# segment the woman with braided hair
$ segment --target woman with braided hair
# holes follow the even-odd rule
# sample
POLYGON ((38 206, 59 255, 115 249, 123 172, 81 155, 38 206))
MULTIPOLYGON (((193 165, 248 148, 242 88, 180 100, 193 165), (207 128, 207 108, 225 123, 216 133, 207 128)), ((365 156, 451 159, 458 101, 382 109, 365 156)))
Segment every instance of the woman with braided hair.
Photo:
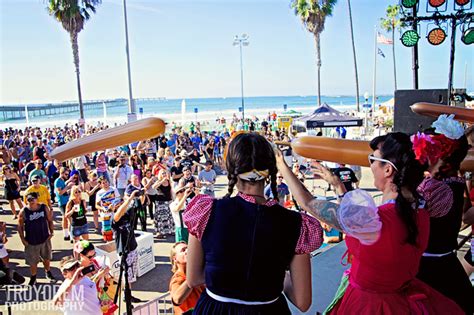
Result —
POLYGON ((287 166, 281 154, 277 154, 277 164, 300 207, 322 221, 346 234, 347 255, 351 268, 345 273, 333 302, 328 306, 326 313, 337 314, 464 314, 454 302, 416 278, 421 256, 427 247, 429 234, 429 214, 422 206, 416 189, 423 179, 423 167, 416 159, 409 136, 402 133, 391 133, 373 139, 370 144, 373 151, 369 156, 375 187, 383 193, 382 205, 377 207, 369 194, 361 190, 347 192, 339 178, 321 164, 316 164, 316 173, 334 187, 341 201, 339 205, 327 201, 314 198, 287 166))
POLYGON ((302 311, 306 311, 311 304, 311 274, 309 253, 320 247, 322 240, 322 230, 318 221, 308 215, 286 209, 278 204, 278 200, 264 198, 264 187, 269 180, 274 196, 278 196, 276 189, 277 166, 272 146, 264 137, 254 133, 243 133, 236 136, 229 145, 226 160, 226 169, 228 173, 229 187, 227 196, 219 200, 213 199, 207 195, 198 195, 191 202, 182 216, 189 230, 189 242, 187 262, 187 283, 190 288, 206 283, 206 291, 202 293, 193 314, 290 314, 286 300, 282 293, 302 311), (234 187, 239 191, 233 198, 234 187))

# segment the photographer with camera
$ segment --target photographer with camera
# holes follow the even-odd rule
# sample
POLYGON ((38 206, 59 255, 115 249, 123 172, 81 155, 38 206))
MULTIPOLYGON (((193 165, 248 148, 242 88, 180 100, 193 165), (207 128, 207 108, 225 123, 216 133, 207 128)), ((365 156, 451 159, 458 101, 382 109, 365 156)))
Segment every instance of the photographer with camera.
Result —
MULTIPOLYGON (((114 232, 118 256, 127 255, 126 260, 129 286, 131 290, 131 284, 136 281, 138 268, 138 254, 136 250, 138 246, 133 229, 133 221, 135 221, 136 214, 134 207, 135 200, 140 197, 140 190, 137 189, 132 191, 130 195, 124 199, 124 202, 122 203, 114 214, 112 228, 114 232)), ((141 300, 132 296, 130 301, 133 303, 139 303, 141 300)))
POLYGON ((135 173, 131 177, 131 183, 127 187, 125 191, 125 197, 130 199, 132 192, 137 191, 137 192, 133 201, 132 207, 135 211, 136 215, 133 225, 134 229, 138 228, 137 227, 138 220, 140 220, 141 228, 142 231, 146 231, 146 207, 144 206, 145 202, 146 195, 145 194, 145 190, 142 186, 140 182, 139 178, 135 173))
POLYGON ((85 276, 83 272, 85 268, 81 266, 79 261, 70 256, 65 256, 60 263, 60 269, 65 279, 59 288, 53 299, 54 305, 60 306, 65 314, 80 314, 101 315, 102 313, 100 302, 98 298, 96 285, 89 277, 85 276))

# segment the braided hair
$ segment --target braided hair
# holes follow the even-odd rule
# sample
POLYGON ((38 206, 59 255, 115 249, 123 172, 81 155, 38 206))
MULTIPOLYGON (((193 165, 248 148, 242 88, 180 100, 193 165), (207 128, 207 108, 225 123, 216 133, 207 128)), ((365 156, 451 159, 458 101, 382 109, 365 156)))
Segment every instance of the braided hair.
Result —
MULTIPOLYGON (((238 180, 238 175, 243 173, 252 171, 253 169, 261 171, 268 169, 270 178, 270 186, 275 200, 278 200, 276 179, 277 169, 275 156, 271 144, 262 136, 256 133, 243 133, 236 136, 229 144, 226 159, 226 168, 228 175, 228 192, 225 197, 230 197, 238 180)), ((253 182, 245 181, 246 183, 253 184, 253 182)))
POLYGON ((397 168, 393 177, 393 183, 396 187, 398 194, 395 203, 398 214, 404 223, 407 229, 407 237, 406 242, 415 246, 418 233, 418 229, 416 221, 416 211, 419 206, 420 195, 418 194, 416 189, 422 181, 425 168, 416 160, 415 155, 412 149, 412 142, 406 133, 396 132, 374 138, 370 143, 372 150, 379 150, 383 159, 391 161, 397 168))

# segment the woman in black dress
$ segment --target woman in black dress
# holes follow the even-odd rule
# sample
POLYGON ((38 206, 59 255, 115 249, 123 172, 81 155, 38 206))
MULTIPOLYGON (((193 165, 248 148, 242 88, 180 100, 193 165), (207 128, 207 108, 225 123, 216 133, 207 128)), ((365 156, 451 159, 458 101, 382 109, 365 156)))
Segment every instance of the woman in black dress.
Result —
POLYGON ((4 165, 2 168, 3 173, 3 177, 5 185, 5 199, 8 201, 15 219, 17 219, 17 214, 15 206, 15 201, 21 211, 22 207, 23 209, 23 204, 21 200, 20 191, 20 179, 18 175, 14 172, 10 166, 4 165))
POLYGON ((228 173, 229 187, 227 196, 222 199, 214 199, 207 195, 198 195, 189 204, 182 217, 189 230, 189 243, 187 261, 187 283, 190 288, 206 283, 206 291, 202 293, 193 314, 235 314, 270 315, 291 314, 283 293, 300 311, 306 311, 311 303, 311 271, 309 254, 322 244, 322 230, 318 221, 314 218, 302 213, 287 210, 278 204, 278 200, 266 199, 264 195, 264 188, 269 181, 274 195, 278 197, 276 183, 277 169, 275 155, 271 146, 264 137, 257 134, 238 134, 229 145, 226 163, 228 173), (239 192, 236 197, 231 197, 235 186, 239 192))

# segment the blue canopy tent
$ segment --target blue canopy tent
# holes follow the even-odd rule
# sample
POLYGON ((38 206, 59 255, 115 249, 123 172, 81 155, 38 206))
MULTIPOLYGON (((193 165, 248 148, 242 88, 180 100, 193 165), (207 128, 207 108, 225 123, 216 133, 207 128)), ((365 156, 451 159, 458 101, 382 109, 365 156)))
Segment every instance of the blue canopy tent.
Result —
POLYGON ((362 126, 363 120, 357 117, 349 115, 342 113, 328 105, 329 104, 324 103, 319 107, 312 113, 295 119, 296 121, 305 122, 307 129, 323 128, 346 127, 353 127, 362 126))

